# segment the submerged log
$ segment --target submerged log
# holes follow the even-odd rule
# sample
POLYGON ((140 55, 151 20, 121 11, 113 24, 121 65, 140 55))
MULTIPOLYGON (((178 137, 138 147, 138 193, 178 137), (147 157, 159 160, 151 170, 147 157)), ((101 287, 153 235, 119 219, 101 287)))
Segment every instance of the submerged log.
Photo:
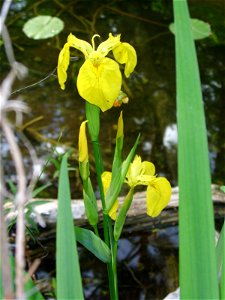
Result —
MULTIPOLYGON (((150 229, 159 228, 167 226, 172 226, 178 223, 179 192, 178 187, 172 188, 172 194, 171 199, 168 205, 162 212, 158 217, 154 218, 149 217, 146 213, 146 192, 139 192, 135 194, 130 208, 127 216, 125 230, 139 231, 145 229, 150 229)), ((57 199, 33 199, 32 202, 37 204, 41 202, 46 201, 46 203, 42 204, 36 206, 35 210, 41 217, 48 227, 49 224, 50 226, 56 224, 57 210, 57 199)), ((218 186, 212 184, 212 196, 214 208, 215 219, 222 219, 225 215, 225 194, 220 190, 218 186)), ((72 211, 75 224, 79 226, 83 226, 88 224, 87 217, 86 219, 83 200, 72 200, 72 211)), ((101 207, 101 203, 102 202, 98 201, 98 205, 100 216, 100 224, 102 219, 101 207)), ((125 197, 119 197, 119 202, 122 203, 125 197)))

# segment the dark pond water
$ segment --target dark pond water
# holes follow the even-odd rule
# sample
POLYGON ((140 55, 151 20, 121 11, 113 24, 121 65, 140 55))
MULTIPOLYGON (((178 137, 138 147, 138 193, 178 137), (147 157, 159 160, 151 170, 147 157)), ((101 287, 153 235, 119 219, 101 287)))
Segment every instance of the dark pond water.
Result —
MULTIPOLYGON (((49 163, 38 184, 41 185, 45 182, 51 182, 52 186, 40 196, 55 198, 57 194, 57 178, 53 179, 60 156, 68 146, 75 148, 75 158, 77 146, 78 132, 81 121, 85 119, 84 102, 77 93, 75 84, 78 70, 83 62, 83 55, 76 50, 72 54, 78 59, 70 65, 66 90, 62 91, 59 87, 54 70, 57 64, 57 57, 70 32, 89 42, 93 34, 99 33, 104 41, 110 31, 114 34, 121 33, 121 40, 131 43, 137 51, 138 63, 134 73, 129 80, 125 80, 123 87, 130 97, 129 104, 122 106, 124 117, 125 140, 124 155, 129 151, 139 133, 141 133, 141 141, 137 152, 145 160, 152 161, 156 166, 157 174, 166 176, 173 185, 177 185, 177 176, 176 149, 177 145, 174 36, 168 31, 168 26, 173 20, 172 1, 165 0, 133 1, 51 1, 45 0, 33 1, 14 1, 7 22, 17 60, 27 66, 30 75, 23 81, 17 81, 12 89, 17 92, 12 96, 22 98, 31 108, 31 112, 23 119, 25 123, 40 116, 44 118, 33 124, 24 132, 30 139, 36 150, 42 165, 52 156, 56 161, 49 163), (65 23, 65 30, 58 36, 50 39, 37 41, 28 39, 22 32, 22 26, 30 18, 39 14, 48 14, 60 17, 65 23), (53 155, 54 141, 61 139, 53 155)), ((208 132, 210 165, 213 183, 220 184, 224 183, 225 173, 225 102, 224 98, 225 86, 225 47, 224 2, 215 0, 189 0, 191 16, 210 23, 213 33, 212 37, 196 42, 202 85, 208 132)), ((171 227, 164 231, 145 233, 139 235, 125 236, 121 241, 119 249, 119 274, 121 299, 160 299, 178 286, 177 263, 177 227, 171 227), (165 242, 169 241, 167 246, 160 244, 159 240, 165 242)), ((114 108, 101 114, 101 142, 106 170, 110 170, 115 143, 116 125, 120 109, 114 108)), ((91 259, 84 267, 84 279, 89 287, 86 292, 90 299, 107 299, 106 274, 102 265, 93 267, 91 259)), ((72 198, 81 198, 81 188, 76 159, 70 159, 70 165, 76 169, 71 174, 72 198)), ((6 176, 12 173, 8 150, 3 137, 1 149, 7 164, 6 176)), ((0 51, 2 78, 9 68, 2 45, 0 51)), ((81 263, 87 260, 88 255, 81 252, 81 263)), ((28 173, 30 168, 29 161, 24 150, 28 173)), ((51 265, 54 269, 54 262, 47 261, 51 265)), ((90 156, 92 152, 90 144, 90 156)))
MULTIPOLYGON (((80 124, 84 117, 84 102, 78 94, 75 86, 77 72, 83 61, 83 54, 77 51, 72 52, 78 60, 71 63, 68 74, 68 80, 65 92, 60 89, 56 77, 52 75, 40 83, 28 88, 22 88, 42 80, 53 71, 57 64, 57 57, 70 32, 85 40, 89 41, 94 33, 100 34, 103 40, 107 38, 109 32, 116 34, 121 32, 122 40, 131 43, 137 51, 138 63, 134 73, 129 80, 125 80, 123 88, 128 94, 130 98, 129 104, 122 106, 125 126, 125 144, 124 155, 129 151, 139 133, 141 133, 141 142, 137 151, 144 159, 152 161, 156 166, 157 173, 166 176, 173 185, 177 185, 177 174, 176 151, 177 138, 176 131, 176 109, 174 36, 168 31, 168 26, 173 20, 172 2, 164 0, 140 1, 45 1, 15 1, 7 21, 15 52, 16 58, 29 68, 29 76, 23 81, 15 83, 14 91, 22 90, 13 95, 22 97, 31 108, 31 112, 24 118, 24 123, 40 116, 44 118, 28 127, 26 133, 32 141, 43 165, 49 156, 60 157, 53 154, 51 139, 57 141, 60 137, 60 143, 56 150, 59 154, 64 151, 62 146, 69 146, 77 148, 77 137, 80 124), (22 31, 22 27, 25 21, 38 14, 48 14, 60 17, 65 23, 65 29, 59 36, 50 39, 35 41, 27 38, 22 31)), ((196 42, 202 84, 208 132, 210 158, 213 183, 220 184, 225 180, 225 160, 224 152, 225 148, 224 87, 224 71, 225 67, 224 50, 224 1, 190 1, 190 10, 192 18, 198 18, 210 23, 213 33, 212 37, 196 42)), ((121 109, 114 108, 101 114, 101 142, 106 169, 110 170, 114 148, 117 118, 121 109)), ((53 164, 49 162, 47 170, 43 175, 39 185, 45 181, 52 182, 52 186, 43 196, 56 197, 56 181, 52 178, 55 168, 53 164)), ((76 159, 70 163, 76 170, 72 175, 72 182, 73 198, 81 197, 81 185, 79 179, 76 159)), ((9 68, 1 46, 2 75, 9 68)), ((1 148, 5 156, 9 154, 6 146, 1 148)))

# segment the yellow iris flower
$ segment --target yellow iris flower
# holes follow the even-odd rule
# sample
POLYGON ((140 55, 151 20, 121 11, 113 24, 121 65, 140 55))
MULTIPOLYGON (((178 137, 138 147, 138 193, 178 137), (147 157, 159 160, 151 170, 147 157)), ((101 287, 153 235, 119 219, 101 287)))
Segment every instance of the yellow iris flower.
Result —
POLYGON ((151 163, 146 161, 142 162, 141 157, 136 155, 133 161, 130 165, 129 169, 127 173, 125 182, 132 188, 138 185, 147 185, 146 202, 147 210, 147 214, 152 217, 157 217, 164 208, 165 208, 169 201, 171 196, 171 186, 169 182, 166 178, 162 177, 156 177, 155 172, 155 166, 151 163))
POLYGON ((77 86, 80 96, 89 102, 99 107, 103 112, 111 108, 119 95, 121 90, 122 78, 118 63, 125 64, 125 68, 124 72, 126 77, 129 77, 136 65, 137 61, 136 50, 129 44, 120 42, 120 34, 114 37, 110 32, 108 39, 100 44, 96 50, 94 39, 100 35, 94 35, 92 38, 92 45, 85 41, 78 38, 71 34, 67 37, 67 42, 64 46, 59 55, 57 71, 59 84, 64 91, 65 87, 65 83, 67 79, 67 71, 70 60, 70 47, 75 48, 83 53, 85 57, 85 61, 81 67, 77 79, 77 86), (111 59, 105 56, 112 50, 115 60, 111 59))

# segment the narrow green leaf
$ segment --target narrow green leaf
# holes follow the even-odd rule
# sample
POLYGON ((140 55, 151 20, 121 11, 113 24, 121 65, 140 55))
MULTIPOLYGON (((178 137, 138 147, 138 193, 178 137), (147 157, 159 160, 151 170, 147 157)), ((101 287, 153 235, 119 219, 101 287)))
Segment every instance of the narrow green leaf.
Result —
POLYGON ((85 212, 87 217, 90 224, 90 225, 95 226, 98 222, 98 210, 97 203, 95 195, 91 182, 90 178, 87 179, 87 180, 83 182, 83 188, 84 186, 83 192, 83 196, 85 208, 85 212))
POLYGON ((31 278, 29 278, 27 282, 25 284, 25 288, 24 288, 26 296, 26 299, 29 300, 44 300, 44 298, 38 289, 35 285, 31 278))
POLYGON ((32 193, 32 197, 34 198, 40 193, 50 186, 51 186, 51 183, 47 183, 47 184, 41 186, 35 189, 32 193))
POLYGON ((176 53, 177 95, 177 112, 178 134, 179 138, 178 143, 178 171, 179 193, 179 233, 180 245, 179 249, 180 269, 179 275, 180 279, 181 299, 217 299, 219 298, 214 235, 214 218, 211 193, 211 186, 208 154, 207 135, 204 114, 200 80, 197 60, 190 19, 186 0, 179 1, 173 0, 174 5, 176 53))
POLYGON ((223 191, 225 194, 225 186, 222 186, 220 187, 221 191, 223 191))
POLYGON ((216 248, 217 264, 217 268, 219 281, 220 295, 220 299, 225 299, 225 228, 225 220, 217 242, 216 248))
POLYGON ((90 230, 82 228, 75 226, 76 240, 79 242, 87 249, 91 252, 104 263, 109 263, 111 260, 111 254, 109 249, 105 242, 103 241, 90 230))
POLYGON ((120 237, 125 221, 127 213, 129 209, 133 199, 134 190, 132 188, 127 195, 120 209, 117 217, 116 220, 114 228, 114 235, 115 241, 118 241, 120 237))
MULTIPOLYGON (((193 38, 196 40, 203 39, 211 35, 212 34, 211 29, 209 24, 200 20, 196 19, 191 19, 191 23, 193 38)), ((172 22, 169 26, 169 30, 174 34, 175 34, 175 24, 173 23, 172 22)))
POLYGON ((10 190, 13 195, 16 195, 17 191, 17 187, 16 186, 10 179, 8 182, 8 183, 10 190))
POLYGON ((123 136, 120 137, 116 139, 116 144, 114 156, 112 168, 112 177, 115 177, 117 173, 119 168, 121 167, 122 163, 122 158, 123 142, 123 136))
POLYGON ((71 207, 71 201, 69 181, 67 165, 67 154, 65 154, 62 160, 59 179, 58 200, 57 230, 56 233, 56 269, 57 291, 57 299, 84 299, 83 295, 81 277, 77 251, 76 238, 74 232, 74 227, 72 214, 71 207))
POLYGON ((47 15, 41 15, 36 17, 32 18, 25 23, 23 27, 23 31, 26 35, 28 37, 36 40, 41 39, 46 39, 54 36, 58 34, 63 30, 64 26, 64 22, 60 19, 56 17, 52 17, 47 15))
POLYGON ((131 162, 134 157, 136 150, 140 138, 140 134, 137 138, 135 143, 126 159, 118 170, 114 177, 112 177, 112 178, 109 189, 106 194, 106 213, 108 213, 112 207, 116 200, 121 190, 122 185, 125 179, 125 177, 126 175, 131 162))
POLYGON ((224 239, 225 231, 224 229, 225 225, 225 221, 222 228, 222 229, 220 233, 219 238, 217 242, 216 248, 217 264, 217 269, 218 273, 220 273, 222 268, 222 264, 224 257, 225 253, 225 249, 224 245, 225 241, 224 239))

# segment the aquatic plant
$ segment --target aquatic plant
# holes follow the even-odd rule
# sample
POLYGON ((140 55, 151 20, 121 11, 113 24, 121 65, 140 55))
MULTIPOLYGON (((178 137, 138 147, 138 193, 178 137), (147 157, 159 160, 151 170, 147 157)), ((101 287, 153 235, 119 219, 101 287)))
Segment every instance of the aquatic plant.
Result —
POLYGON ((77 86, 79 94, 86 102, 86 121, 81 123, 79 135, 79 165, 80 173, 83 183, 83 196, 86 215, 91 226, 92 226, 97 237, 99 237, 98 228, 98 210, 97 203, 90 177, 87 136, 85 128, 87 123, 94 151, 94 156, 103 214, 104 240, 106 246, 111 253, 111 259, 107 261, 110 295, 111 299, 118 299, 118 295, 116 261, 118 241, 124 225, 127 213, 133 200, 134 190, 137 185, 143 185, 147 186, 147 194, 146 198, 147 214, 152 217, 158 216, 164 207, 168 204, 171 194, 171 186, 167 179, 155 176, 155 168, 153 164, 146 161, 142 162, 140 156, 135 156, 135 152, 139 141, 138 137, 133 147, 125 160, 122 159, 122 155, 124 136, 124 128, 122 112, 119 117, 116 139, 116 144, 112 166, 112 172, 104 172, 99 139, 100 125, 100 109, 104 112, 112 107, 115 102, 117 107, 121 94, 122 76, 117 62, 125 64, 125 76, 128 77, 133 72, 137 61, 135 49, 130 44, 120 42, 120 35, 114 36, 110 33, 108 39, 100 44, 95 51, 95 38, 100 36, 98 35, 92 36, 92 45, 70 34, 65 45, 59 54, 58 65, 58 78, 61 88, 64 89, 67 78, 67 70, 70 59, 69 47, 73 47, 81 51, 84 55, 86 60, 80 69, 77 79, 77 86), (119 207, 118 197, 125 182, 130 188, 122 203, 119 207), (105 57, 111 49, 116 61, 105 57), (111 219, 115 221, 114 226, 111 219))

